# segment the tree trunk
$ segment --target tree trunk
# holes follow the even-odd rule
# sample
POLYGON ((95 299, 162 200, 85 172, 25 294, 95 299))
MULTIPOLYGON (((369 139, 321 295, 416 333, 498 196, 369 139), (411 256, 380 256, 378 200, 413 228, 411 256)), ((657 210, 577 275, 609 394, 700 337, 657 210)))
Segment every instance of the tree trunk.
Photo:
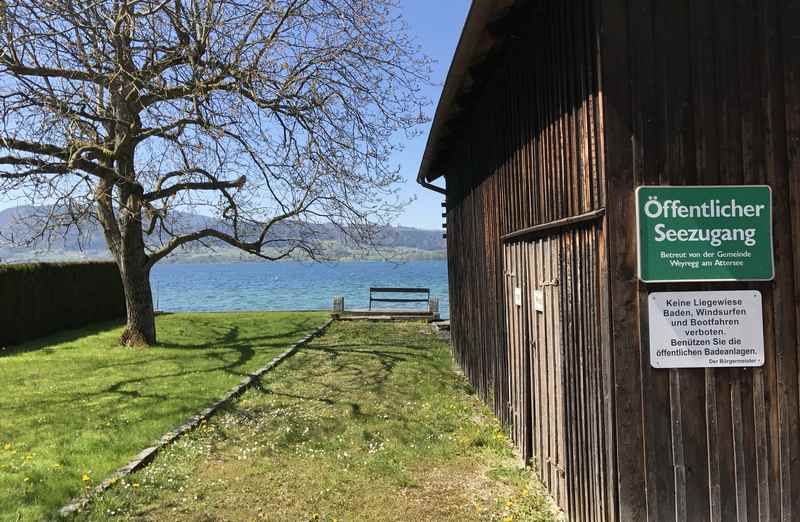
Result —
POLYGON ((111 90, 111 97, 115 115, 114 130, 116 159, 115 168, 118 176, 113 182, 105 179, 98 186, 98 210, 107 241, 119 268, 125 294, 127 313, 127 324, 120 340, 122 344, 130 346, 147 346, 156 344, 155 316, 150 283, 150 272, 151 264, 145 247, 142 217, 144 187, 137 182, 135 166, 135 144, 132 131, 142 127, 137 111, 129 105, 128 94, 135 87, 131 84, 111 90), (114 214, 113 191, 116 186, 119 204, 118 213, 114 214))
POLYGON ((123 344, 133 346, 154 345, 156 340, 155 318, 150 281, 150 266, 144 243, 141 215, 141 208, 135 195, 128 199, 130 205, 122 209, 119 219, 120 241, 116 257, 122 279, 126 299, 127 315, 127 326, 121 338, 123 344))
POLYGON ((133 260, 123 261, 119 265, 125 294, 127 313, 127 325, 120 339, 122 344, 130 346, 148 346, 156 343, 155 317, 151 290, 149 269, 133 260))

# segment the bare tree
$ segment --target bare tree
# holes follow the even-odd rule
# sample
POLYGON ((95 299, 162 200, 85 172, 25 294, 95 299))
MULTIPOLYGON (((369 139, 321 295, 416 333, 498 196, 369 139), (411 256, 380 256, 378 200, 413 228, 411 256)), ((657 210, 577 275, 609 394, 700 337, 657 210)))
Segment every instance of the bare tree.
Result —
POLYGON ((371 230, 397 210, 395 188, 399 173, 389 162, 399 134, 412 132, 423 119, 420 88, 428 79, 428 61, 410 41, 393 0, 0 0, 0 194, 21 194, 48 205, 40 236, 91 218, 100 222, 109 248, 120 269, 127 301, 127 327, 121 341, 127 344, 154 344, 156 335, 149 275, 152 265, 189 242, 223 243, 272 261, 300 252, 313 257, 321 254, 310 225, 331 222, 359 243, 369 242, 371 230), (199 207, 225 225, 178 231, 174 213, 199 207), (277 223, 289 223, 276 235, 277 223))

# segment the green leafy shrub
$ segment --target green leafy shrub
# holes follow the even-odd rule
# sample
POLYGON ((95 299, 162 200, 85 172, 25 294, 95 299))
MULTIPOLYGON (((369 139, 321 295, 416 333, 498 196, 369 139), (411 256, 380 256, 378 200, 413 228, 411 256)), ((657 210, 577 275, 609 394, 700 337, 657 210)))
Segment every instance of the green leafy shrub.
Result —
POLYGON ((116 264, 112 262, 81 262, 77 263, 37 263, 0 266, 0 346, 9 346, 67 329, 74 328, 101 321, 123 318, 126 310, 122 284, 116 264))

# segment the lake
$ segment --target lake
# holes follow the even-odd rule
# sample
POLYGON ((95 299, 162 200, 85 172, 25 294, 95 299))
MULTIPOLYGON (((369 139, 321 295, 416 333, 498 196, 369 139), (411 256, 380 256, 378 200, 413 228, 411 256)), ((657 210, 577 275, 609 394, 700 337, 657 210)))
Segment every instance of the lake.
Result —
POLYGON ((151 280, 156 308, 163 311, 214 311, 330 309, 333 296, 344 296, 346 309, 369 307, 369 286, 402 287, 430 287, 431 295, 439 297, 441 317, 448 317, 447 265, 445 260, 429 261, 409 261, 396 263, 377 261, 350 261, 323 263, 293 261, 267 262, 156 264, 152 271, 151 280))

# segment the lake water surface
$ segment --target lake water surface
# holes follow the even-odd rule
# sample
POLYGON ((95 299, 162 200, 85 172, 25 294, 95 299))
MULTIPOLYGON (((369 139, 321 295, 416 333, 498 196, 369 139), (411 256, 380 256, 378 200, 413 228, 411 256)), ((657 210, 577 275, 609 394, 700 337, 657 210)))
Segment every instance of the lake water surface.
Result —
POLYGON ((158 264, 153 268, 151 282, 157 309, 165 311, 218 311, 330 309, 333 296, 344 296, 346 308, 367 308, 370 286, 403 287, 430 287, 431 295, 439 297, 441 315, 448 318, 447 268, 445 260, 431 261, 410 261, 399 263, 372 261, 357 261, 322 263, 292 261, 276 262, 158 264))

